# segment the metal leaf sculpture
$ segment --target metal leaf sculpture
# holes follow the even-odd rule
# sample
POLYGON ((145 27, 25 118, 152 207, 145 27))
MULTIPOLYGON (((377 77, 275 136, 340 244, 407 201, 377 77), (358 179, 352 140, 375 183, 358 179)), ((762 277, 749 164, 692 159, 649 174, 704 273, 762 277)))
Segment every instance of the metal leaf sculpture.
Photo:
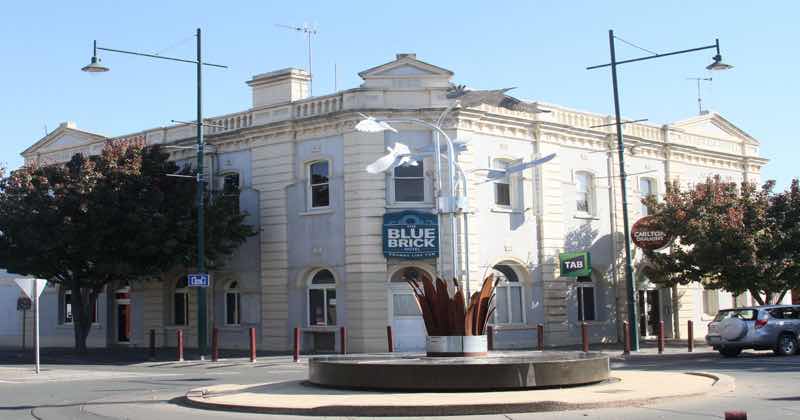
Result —
POLYGON ((406 279, 412 290, 421 313, 429 336, 447 336, 484 335, 489 318, 494 313, 494 292, 498 282, 492 275, 484 279, 481 289, 470 296, 468 304, 461 286, 456 279, 452 280, 455 292, 451 297, 446 282, 440 278, 434 279, 422 272, 420 283, 411 279, 406 279))

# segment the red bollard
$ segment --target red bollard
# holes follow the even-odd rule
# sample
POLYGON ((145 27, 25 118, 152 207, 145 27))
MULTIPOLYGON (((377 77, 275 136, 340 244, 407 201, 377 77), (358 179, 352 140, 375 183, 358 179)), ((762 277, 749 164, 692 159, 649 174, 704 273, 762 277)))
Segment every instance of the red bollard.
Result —
POLYGON ((340 326, 340 353, 343 354, 347 354, 347 340, 346 327, 342 326, 341 328, 340 326))
POLYGON ((665 343, 664 330, 664 321, 659 321, 658 332, 658 353, 663 355, 665 343))
POLYGON ((217 362, 219 359, 219 330, 215 326, 212 330, 211 357, 211 362, 217 362))
POLYGON ((541 324, 537 324, 537 347, 539 351, 544 351, 544 326, 541 324))
POLYGON ((185 361, 184 360, 184 340, 183 333, 182 329, 178 329, 177 332, 177 357, 179 362, 185 361))
POLYGON ((589 341, 587 324, 583 321, 581 324, 582 347, 583 352, 589 352, 589 341))
POLYGON ((391 325, 387 325, 387 336, 388 352, 394 352, 393 337, 392 329, 391 325))
POLYGON ((252 328, 249 328, 250 360, 251 364, 256 362, 256 331, 254 327, 250 327, 252 328))
POLYGON ((155 330, 150 328, 149 333, 149 361, 150 359, 152 361, 156 359, 156 344, 155 330))
POLYGON ((300 349, 300 331, 298 327, 295 327, 293 336, 294 336, 293 355, 293 359, 294 363, 299 361, 300 349))
POLYGON ((689 319, 688 324, 688 352, 693 352, 694 348, 694 340, 693 321, 689 319))
POLYGON ((631 353, 631 335, 630 324, 628 320, 623 321, 624 337, 624 350, 623 354, 628 355, 631 353))
POLYGON ((747 413, 743 411, 727 411, 723 414, 725 415, 725 420, 747 420, 747 413))
POLYGON ((494 349, 494 327, 490 325, 488 326, 487 327, 487 347, 489 351, 495 350, 494 349))

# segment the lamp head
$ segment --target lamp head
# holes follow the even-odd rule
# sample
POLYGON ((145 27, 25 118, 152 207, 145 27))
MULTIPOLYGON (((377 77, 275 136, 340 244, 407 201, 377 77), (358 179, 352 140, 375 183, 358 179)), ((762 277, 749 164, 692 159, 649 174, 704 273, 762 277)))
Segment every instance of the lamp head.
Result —
POLYGON ((85 72, 94 73, 106 72, 110 70, 109 68, 102 65, 100 63, 101 60, 95 55, 93 55, 90 64, 86 65, 81 70, 85 72))
POLYGON ((708 70, 716 70, 714 71, 723 70, 727 70, 733 68, 734 66, 722 62, 722 59, 720 54, 718 54, 713 57, 714 61, 709 65, 705 68, 708 70))

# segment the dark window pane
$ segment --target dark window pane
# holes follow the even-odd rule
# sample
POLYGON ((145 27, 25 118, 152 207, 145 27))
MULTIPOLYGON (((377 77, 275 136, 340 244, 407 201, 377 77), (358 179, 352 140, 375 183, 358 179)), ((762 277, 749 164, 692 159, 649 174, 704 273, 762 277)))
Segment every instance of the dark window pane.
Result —
POLYGON ((333 289, 328 289, 326 295, 327 317, 327 325, 336 325, 336 291, 333 289))
POLYGON ((235 325, 239 324, 239 293, 226 293, 226 324, 231 325, 235 325))
POLYGON ((505 281, 510 282, 518 282, 518 278, 515 271, 511 267, 507 265, 501 264, 502 265, 497 265, 493 267, 493 268, 501 273, 505 277, 505 281))
POLYGON ((395 201, 400 202, 424 202, 424 179, 399 179, 395 178, 395 201))
POLYGON ((64 315, 63 317, 64 323, 72 323, 73 321, 72 312, 71 297, 71 293, 65 293, 64 296, 64 315))
POLYGON ((505 183, 495 183, 495 204, 500 205, 509 206, 511 205, 510 194, 510 188, 509 184, 505 183))
POLYGON ((324 302, 324 291, 320 289, 309 290, 309 325, 325 325, 324 302))
POLYGON ((578 299, 579 303, 578 308, 578 319, 581 321, 593 321, 596 319, 595 314, 594 291, 594 287, 578 287, 578 299))
POLYGON ((224 174, 223 194, 234 194, 238 192, 240 187, 239 174, 235 173, 230 174, 224 174))
POLYGON ((184 293, 175 293, 173 306, 174 312, 174 325, 188 325, 188 314, 187 295, 184 293))
POLYGON ((579 194, 576 201, 576 210, 580 212, 584 212, 588 213, 589 211, 589 206, 588 199, 585 194, 579 194))
POLYGON ((312 207, 326 207, 330 205, 329 198, 329 188, 327 184, 319 185, 312 186, 312 207))
POLYGON ((396 177, 404 178, 408 177, 413 178, 424 177, 424 170, 422 162, 419 162, 417 166, 399 166, 394 169, 395 178, 396 177))
POLYGON ((319 270, 314 276, 312 280, 312 284, 335 284, 335 279, 332 273, 328 270, 319 270))
POLYGON ((328 183, 329 179, 329 166, 327 161, 313 163, 310 167, 310 181, 312 185, 328 183))

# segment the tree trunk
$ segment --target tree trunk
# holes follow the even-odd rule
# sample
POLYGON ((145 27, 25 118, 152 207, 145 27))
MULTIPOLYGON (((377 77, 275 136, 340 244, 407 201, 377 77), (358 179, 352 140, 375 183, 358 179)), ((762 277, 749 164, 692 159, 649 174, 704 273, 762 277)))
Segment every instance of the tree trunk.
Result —
POLYGON ((75 280, 71 289, 71 300, 74 331, 75 343, 75 349, 78 354, 84 355, 88 353, 88 350, 86 342, 91 328, 94 303, 97 297, 88 289, 81 288, 75 280))
POLYGON ((781 292, 777 301, 775 302, 777 303, 781 302, 789 291, 789 289, 786 289, 781 292))
POLYGON ((751 289, 749 291, 753 300, 754 300, 760 305, 764 305, 764 301, 760 295, 759 291, 751 289))

